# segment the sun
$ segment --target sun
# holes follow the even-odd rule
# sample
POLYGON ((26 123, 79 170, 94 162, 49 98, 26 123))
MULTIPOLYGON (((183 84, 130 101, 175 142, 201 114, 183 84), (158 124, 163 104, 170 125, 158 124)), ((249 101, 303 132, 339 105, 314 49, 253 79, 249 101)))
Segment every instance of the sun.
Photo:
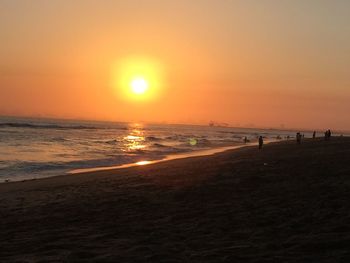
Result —
POLYGON ((134 57, 121 58, 111 66, 111 86, 116 95, 123 100, 131 102, 141 103, 151 102, 160 99, 163 93, 165 84, 164 81, 164 67, 159 61, 153 58, 138 57, 132 56, 134 57))
POLYGON ((131 89, 133 93, 137 95, 141 95, 146 93, 149 87, 149 85, 147 81, 143 78, 142 77, 138 77, 133 79, 132 80, 130 84, 131 89))

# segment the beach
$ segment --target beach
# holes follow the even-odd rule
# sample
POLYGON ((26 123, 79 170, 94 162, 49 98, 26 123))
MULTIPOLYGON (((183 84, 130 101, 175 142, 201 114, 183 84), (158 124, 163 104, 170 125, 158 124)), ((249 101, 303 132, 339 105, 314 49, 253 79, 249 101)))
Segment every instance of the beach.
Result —
POLYGON ((128 168, 58 176, 44 179, 5 183, 0 184, 0 262, 350 262, 350 137, 333 137, 329 142, 322 138, 306 139, 298 146, 294 140, 271 143, 258 150, 256 146, 250 146, 211 155, 172 160, 149 165, 128 168))

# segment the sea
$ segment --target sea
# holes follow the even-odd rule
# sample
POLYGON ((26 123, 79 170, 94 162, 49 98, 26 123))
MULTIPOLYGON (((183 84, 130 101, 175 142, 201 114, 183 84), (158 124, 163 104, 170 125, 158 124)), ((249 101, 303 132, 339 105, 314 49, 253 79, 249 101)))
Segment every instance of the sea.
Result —
MULTIPOLYGON (((295 131, 289 131, 283 130, 223 127, 212 125, 203 126, 191 125, 134 123, 68 120, 8 117, 0 117, 0 182, 20 181, 55 176, 69 173, 77 169, 83 169, 118 166, 140 162, 159 160, 188 153, 192 156, 206 150, 241 145, 245 137, 252 143, 257 141, 258 136, 262 135, 266 140, 277 140, 295 137, 295 131)), ((311 136, 310 133, 305 132, 305 136, 311 136)))

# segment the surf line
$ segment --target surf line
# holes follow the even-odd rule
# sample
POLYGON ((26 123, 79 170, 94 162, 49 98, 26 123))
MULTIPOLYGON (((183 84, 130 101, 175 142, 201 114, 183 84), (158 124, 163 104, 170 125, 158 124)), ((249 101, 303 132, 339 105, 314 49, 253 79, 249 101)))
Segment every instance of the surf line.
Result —
MULTIPOLYGON (((188 153, 169 155, 162 159, 156 160, 150 160, 152 161, 145 160, 121 165, 100 167, 88 168, 75 169, 66 173, 71 174, 76 174, 92 172, 119 169, 149 165, 167 161, 179 159, 183 159, 192 157, 207 156, 226 151, 251 146, 256 146, 258 142, 253 142, 255 143, 250 143, 239 145, 214 148, 205 150, 195 151, 188 153)), ((271 143, 273 141, 267 141, 263 144, 271 143)))

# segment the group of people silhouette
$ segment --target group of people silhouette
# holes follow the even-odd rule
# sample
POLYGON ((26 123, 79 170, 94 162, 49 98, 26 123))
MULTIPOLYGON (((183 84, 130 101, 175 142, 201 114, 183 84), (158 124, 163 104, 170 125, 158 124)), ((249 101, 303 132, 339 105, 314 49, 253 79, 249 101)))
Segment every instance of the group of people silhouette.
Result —
POLYGON ((301 132, 297 132, 296 136, 296 140, 298 144, 301 144, 301 139, 305 137, 305 135, 300 133, 301 132))
MULTIPOLYGON (((297 132, 296 135, 296 140, 297 144, 301 144, 302 139, 305 138, 305 135, 300 133, 301 132, 297 132)), ((264 142, 263 136, 259 136, 258 139, 258 148, 261 149, 262 149, 264 142)), ((326 141, 330 140, 332 133, 330 129, 328 129, 325 133, 325 139, 326 141)), ((316 131, 314 131, 312 135, 312 138, 315 139, 316 137, 316 131)), ((249 141, 246 136, 244 139, 244 142, 247 143, 249 141)), ((289 135, 285 138, 289 139, 289 135)))
MULTIPOLYGON (((263 143, 264 143, 263 136, 260 136, 258 137, 259 149, 262 149, 263 143)), ((251 141, 247 138, 247 137, 246 135, 243 139, 243 141, 245 144, 251 141)))
MULTIPOLYGON (((326 141, 330 140, 332 133, 330 129, 329 129, 324 133, 325 135, 325 140, 328 140, 326 141)), ((299 131, 296 135, 296 140, 299 145, 301 142, 301 138, 304 138, 304 134, 301 135, 299 131)), ((316 137, 316 131, 314 131, 312 135, 312 138, 315 139, 316 137)))
POLYGON ((332 132, 331 134, 331 130, 327 130, 325 133, 325 139, 326 141, 330 140, 332 132))

